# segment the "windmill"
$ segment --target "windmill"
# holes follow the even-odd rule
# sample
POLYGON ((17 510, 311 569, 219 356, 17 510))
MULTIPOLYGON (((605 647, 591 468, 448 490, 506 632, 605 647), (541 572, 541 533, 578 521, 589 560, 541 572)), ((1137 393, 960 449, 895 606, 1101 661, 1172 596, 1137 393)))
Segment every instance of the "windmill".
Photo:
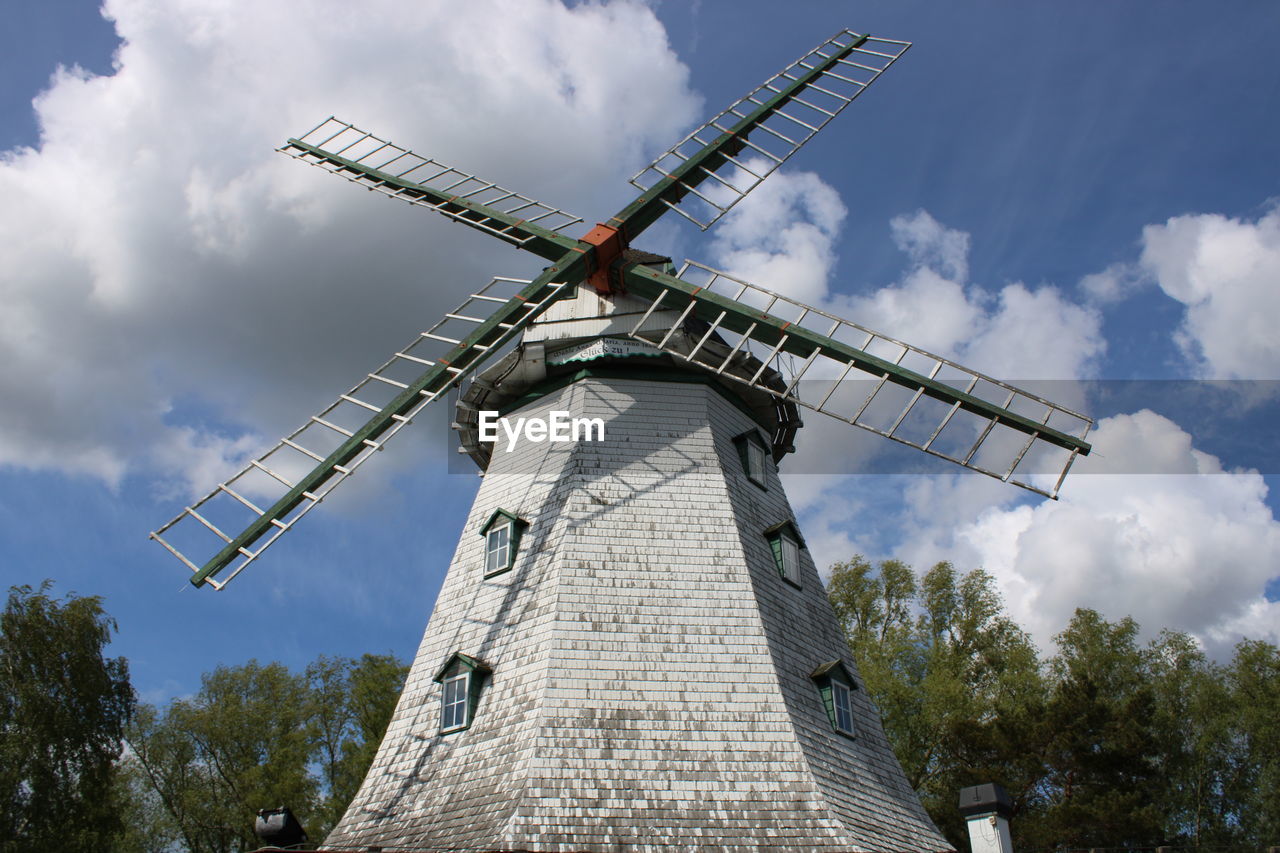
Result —
POLYGON ((896 763, 859 679, 777 475, 807 408, 1053 498, 1076 456, 1088 453, 1089 418, 936 355, 698 263, 675 269, 668 259, 631 246, 667 210, 708 229, 904 55, 910 43, 840 31, 679 142, 631 180, 641 194, 617 215, 573 238, 578 217, 398 146, 332 117, 280 150, 378 192, 425 207, 544 258, 550 265, 533 281, 496 278, 275 446, 151 535, 190 568, 192 584, 221 589, 431 403, 466 384, 456 407, 461 444, 485 475, 391 724, 361 790, 326 843, 329 848, 528 850, 680 849, 935 850, 946 848, 896 763), (523 442, 505 448, 485 439, 485 414, 551 420, 565 412, 603 427, 599 440, 523 442))

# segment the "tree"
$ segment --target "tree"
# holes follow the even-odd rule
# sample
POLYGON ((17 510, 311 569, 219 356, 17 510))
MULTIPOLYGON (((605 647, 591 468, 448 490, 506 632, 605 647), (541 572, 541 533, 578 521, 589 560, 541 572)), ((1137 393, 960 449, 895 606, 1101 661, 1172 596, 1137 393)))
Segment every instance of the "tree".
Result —
POLYGON ((258 848, 252 825, 257 810, 287 805, 304 818, 314 812, 318 785, 308 771, 316 738, 307 681, 276 662, 265 665, 252 661, 239 667, 219 667, 203 677, 201 690, 189 701, 175 700, 163 716, 150 712, 141 715, 130 736, 138 760, 175 823, 186 847, 193 853, 228 853, 258 848))
POLYGON ((342 658, 320 657, 307 668, 307 677, 312 691, 313 717, 317 726, 317 745, 325 795, 319 810, 317 830, 325 835, 341 817, 367 772, 388 725, 409 668, 392 656, 364 654, 358 661, 342 658))
POLYGON ((1242 840, 1237 812, 1228 795, 1228 787, 1240 767, 1239 739, 1234 735, 1235 704, 1222 667, 1208 660, 1192 636, 1165 630, 1148 647, 1148 669, 1155 700, 1153 726, 1160 745, 1154 758, 1161 784, 1158 794, 1165 818, 1166 834, 1183 843, 1199 847, 1239 844, 1242 840))
POLYGON ((127 734, 133 759, 148 788, 163 807, 164 817, 157 821, 163 834, 177 837, 189 853, 212 853, 229 849, 230 841, 226 829, 227 819, 219 815, 213 798, 216 791, 216 782, 208 768, 199 763, 196 746, 192 738, 154 708, 144 705, 139 708, 127 734))
POLYGON ((201 690, 189 701, 174 700, 164 713, 148 707, 140 708, 129 734, 135 762, 163 816, 143 808, 142 819, 152 821, 155 836, 172 835, 190 853, 227 853, 257 848, 251 825, 257 809, 289 805, 314 841, 322 839, 340 818, 360 784, 386 728, 408 669, 392 656, 366 655, 357 660, 321 656, 299 676, 277 663, 221 667, 203 678, 201 690))
POLYGON ((979 568, 960 577, 949 563, 938 563, 922 578, 918 633, 930 648, 929 677, 924 686, 937 692, 931 704, 931 715, 945 721, 945 760, 932 784, 922 791, 922 799, 937 817, 937 822, 957 844, 968 836, 956 808, 956 797, 961 787, 999 780, 1013 797, 1015 815, 1025 814, 1034 808, 1036 789, 1044 770, 1038 743, 1043 740, 1042 724, 1045 686, 1037 651, 1027 634, 1004 614, 1002 601, 991 576, 979 568))
POLYGON ((1080 609, 1056 640, 1060 653, 1050 662, 1055 682, 1044 716, 1048 729, 1048 771, 1044 791, 1049 804, 1040 826, 1041 838, 1028 846, 1153 846, 1167 842, 1165 809, 1158 792, 1162 786, 1156 759, 1162 746, 1155 725, 1156 697, 1146 656, 1137 644, 1138 624, 1127 617, 1114 624, 1103 619, 1096 611, 1080 609))
POLYGON ((999 779, 1014 793, 1016 806, 1022 804, 1041 776, 1035 749, 1027 749, 1038 701, 1043 691, 1035 649, 1023 632, 1005 616, 991 577, 979 570, 960 577, 949 563, 937 563, 918 583, 911 568, 897 561, 884 561, 875 569, 861 556, 833 567, 828 594, 849 638, 852 653, 867 690, 880 708, 886 733, 908 778, 935 822, 954 845, 967 844, 965 830, 954 805, 959 787, 999 779))
POLYGON ((125 659, 103 657, 116 623, 103 610, 100 598, 69 595, 62 601, 49 597, 50 581, 45 581, 37 591, 28 586, 12 587, 0 625, 0 851, 100 851, 108 848, 122 828, 114 766, 121 753, 124 730, 135 704, 125 659))
POLYGON ((316 728, 315 748, 317 752, 322 784, 328 793, 319 804, 318 831, 325 833, 334 826, 341 816, 349 797, 343 798, 339 792, 345 781, 343 753, 353 722, 352 704, 349 700, 350 688, 351 660, 322 655, 307 666, 305 673, 310 690, 311 716, 316 728))
POLYGON ((344 746, 344 773, 334 791, 335 798, 342 803, 343 810, 353 797, 369 768, 388 727, 409 670, 408 666, 403 664, 393 656, 364 654, 351 668, 349 700, 355 725, 351 736, 344 746))
POLYGON ((1155 845, 1265 847, 1280 836, 1280 648, 1262 641, 1242 641, 1228 666, 1210 662, 1191 636, 1166 630, 1143 647, 1138 624, 1128 617, 1112 623, 1093 610, 1079 610, 1056 640, 1057 654, 1043 662, 1026 634, 1006 616, 992 578, 980 570, 960 576, 949 563, 938 563, 920 579, 904 564, 890 559, 874 567, 862 557, 834 565, 827 591, 866 688, 881 710, 885 731, 906 774, 935 823, 959 850, 968 842, 954 803, 960 787, 999 781, 1014 799, 1013 840, 1016 848, 1149 847, 1155 845))
POLYGON ((1226 786, 1227 797, 1236 809, 1235 818, 1247 843, 1259 845, 1272 844, 1280 837, 1280 735, 1280 648, 1262 641, 1244 641, 1238 645, 1225 677, 1232 700, 1232 740, 1238 747, 1234 760, 1234 770, 1226 786))
MULTIPOLYGON (((180 832, 136 756, 126 750, 117 768, 116 777, 123 829, 115 841, 112 853, 173 853, 181 842, 180 832)), ((145 706, 138 711, 147 710, 145 706)))

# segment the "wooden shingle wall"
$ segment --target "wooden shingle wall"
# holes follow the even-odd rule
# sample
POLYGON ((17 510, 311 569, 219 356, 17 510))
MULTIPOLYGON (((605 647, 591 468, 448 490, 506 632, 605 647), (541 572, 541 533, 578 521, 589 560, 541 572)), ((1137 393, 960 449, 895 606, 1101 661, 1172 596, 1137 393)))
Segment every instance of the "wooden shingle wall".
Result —
POLYGON ((749 418, 707 384, 587 377, 509 416, 531 417, 558 410, 607 420, 604 442, 522 443, 510 454, 498 448, 477 496, 392 723, 365 784, 325 847, 561 851, 794 849, 891 851, 947 849, 896 765, 865 690, 853 691, 857 738, 834 732, 810 672, 838 656, 854 671, 811 558, 803 551, 800 589, 780 578, 764 530, 793 516, 771 463, 766 489, 747 480, 732 439, 753 426, 749 418), (459 651, 493 667, 469 729, 439 735, 440 686, 432 680, 442 663, 459 651), (500 507, 528 521, 513 570, 485 579, 480 527, 500 507))

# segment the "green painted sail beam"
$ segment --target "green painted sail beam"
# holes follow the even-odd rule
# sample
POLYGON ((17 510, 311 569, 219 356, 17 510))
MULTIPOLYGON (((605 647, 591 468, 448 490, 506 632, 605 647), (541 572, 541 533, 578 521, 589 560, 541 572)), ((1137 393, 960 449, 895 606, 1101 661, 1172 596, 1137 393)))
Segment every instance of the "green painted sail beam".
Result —
POLYGON ((718 320, 718 326, 739 334, 750 334, 751 338, 767 346, 774 346, 786 335, 781 351, 807 359, 816 348, 824 355, 842 364, 853 363, 857 368, 875 376, 887 376, 889 381, 912 390, 922 389, 925 395, 948 404, 959 403, 961 408, 985 419, 994 418, 1001 424, 1067 450, 1087 456, 1092 446, 1080 439, 1000 406, 826 336, 648 267, 632 264, 623 269, 627 292, 652 301, 665 292, 688 297, 696 303, 693 314, 710 323, 718 320))
POLYGON ((477 202, 431 188, 370 167, 329 152, 291 137, 284 146, 305 152, 337 167, 337 171, 362 175, 381 186, 394 189, 399 196, 414 199, 424 199, 457 221, 469 224, 484 232, 498 237, 551 261, 557 261, 568 251, 579 246, 579 241, 477 202), (478 223, 487 219, 501 224, 501 230, 492 226, 483 226, 478 223))
MULTIPOLYGON (((448 368, 467 369, 477 366, 508 338, 518 333, 522 325, 513 327, 517 321, 535 316, 542 311, 530 311, 528 306, 537 304, 551 295, 556 282, 581 280, 585 274, 586 255, 576 251, 565 258, 563 263, 552 266, 491 315, 468 336, 409 385, 275 503, 226 545, 191 577, 191 583, 198 587, 232 563, 240 554, 273 528, 321 486, 338 474, 335 466, 344 466, 392 426, 398 416, 403 417, 417 405, 424 393, 430 395, 447 389, 461 375, 448 368)), ((570 284, 561 289, 559 299, 577 292, 570 284)))
MULTIPOLYGON (((366 452, 428 398, 433 398, 461 381, 556 300, 573 295, 588 275, 607 267, 621 275, 624 292, 652 300, 668 294, 692 300, 692 312, 705 321, 806 360, 816 353, 873 375, 1084 456, 1091 446, 1081 439, 849 345, 638 263, 619 263, 619 252, 690 192, 727 165, 749 145, 749 136, 870 39, 848 33, 854 40, 823 59, 806 58, 803 72, 771 79, 768 88, 774 94, 760 102, 750 95, 751 110, 741 102, 722 118, 746 115, 682 162, 606 223, 618 233, 593 233, 581 241, 520 217, 523 207, 503 211, 491 206, 513 197, 553 214, 566 214, 513 193, 480 202, 383 171, 292 137, 284 146, 289 152, 367 187, 438 210, 447 216, 545 258, 551 265, 513 299, 500 306, 459 343, 413 381, 191 576, 192 585, 203 586, 243 556, 254 557, 251 547, 289 525, 288 519, 305 501, 318 501, 366 452)), ((775 160, 782 163, 807 139, 808 135, 775 160)), ((339 121, 338 126, 364 133, 339 121)))
POLYGON ((687 191, 686 187, 696 187, 727 162, 727 157, 737 155, 743 146, 741 139, 783 107, 804 88, 817 80, 871 37, 865 34, 788 83, 780 92, 764 102, 730 128, 643 193, 638 198, 605 223, 620 230, 628 241, 632 241, 665 213, 671 196, 682 197, 687 191))

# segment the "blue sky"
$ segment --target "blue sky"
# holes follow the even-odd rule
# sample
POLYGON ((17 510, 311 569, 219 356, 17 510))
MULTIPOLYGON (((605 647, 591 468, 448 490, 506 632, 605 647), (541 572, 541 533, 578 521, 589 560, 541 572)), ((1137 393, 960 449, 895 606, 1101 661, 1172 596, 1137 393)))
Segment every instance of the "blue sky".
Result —
MULTIPOLYGON (((0 322, 6 412, 0 415, 0 580, 103 595, 142 696, 154 701, 194 691, 204 670, 258 656, 299 666, 318 654, 413 653, 466 514, 477 478, 447 465, 445 413, 408 433, 222 594, 196 589, 147 534, 241 458, 300 423, 491 274, 533 275, 537 261, 287 160, 270 149, 331 113, 593 220, 607 217, 630 199, 626 179, 671 142, 841 27, 915 42, 904 58, 755 195, 763 196, 703 236, 673 221, 652 229, 641 246, 709 262, 1007 379, 1107 380, 1080 403, 1100 421, 1097 467, 1069 480, 1062 501, 1048 505, 972 475, 793 475, 787 487, 820 564, 857 552, 992 570, 1012 610, 1044 645, 1077 605, 1195 633, 1217 654, 1245 634, 1279 640, 1280 526, 1276 525, 1274 403, 1280 356, 1273 338, 1280 278, 1279 8, 1255 3, 1068 4, 763 2, 557 3, 380 4, 338 27, 321 1, 278 10, 238 4, 119 0, 104 21, 93 3, 23 3, 3 42, 0 243, 8 316, 0 322), (1112 380, 1223 380, 1208 403, 1185 396, 1201 384, 1120 386, 1112 380)), ((844 433, 810 418, 793 471, 840 446, 844 433)))

